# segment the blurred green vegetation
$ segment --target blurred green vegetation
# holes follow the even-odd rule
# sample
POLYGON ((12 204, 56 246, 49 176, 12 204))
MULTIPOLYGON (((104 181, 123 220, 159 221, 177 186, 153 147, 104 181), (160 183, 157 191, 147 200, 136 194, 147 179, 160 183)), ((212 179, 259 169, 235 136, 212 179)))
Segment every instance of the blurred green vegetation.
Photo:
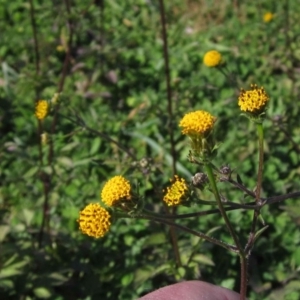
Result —
MULTIPOLYGON (((80 211, 87 203, 99 201, 100 188, 110 177, 121 174, 127 177, 145 198, 146 207, 163 212, 160 195, 172 175, 172 163, 169 128, 173 127, 176 145, 178 174, 188 179, 199 169, 187 162, 188 148, 187 140, 181 135, 178 122, 184 114, 202 108, 217 117, 216 134, 221 144, 215 163, 219 167, 228 163, 251 190, 255 187, 257 163, 257 138, 255 127, 241 116, 237 104, 239 89, 254 83, 264 87, 271 98, 265 129, 265 155, 263 195, 267 197, 300 190, 300 129, 299 114, 300 74, 299 6, 297 1, 213 1, 205 0, 193 1, 165 0, 174 119, 169 119, 159 7, 159 1, 136 0, 118 1, 34 1, 34 27, 30 12, 30 2, 0 0, 0 25, 1 31, 0 64, 0 299, 135 299, 153 289, 182 280, 199 279, 239 291, 239 258, 223 249, 178 231, 179 248, 184 266, 176 269, 168 228, 151 222, 133 219, 118 220, 104 238, 96 240, 80 234, 76 220, 80 211), (34 114, 34 104, 37 99, 51 99, 63 84, 59 114, 50 114, 42 125, 54 145, 52 154, 46 146, 39 151, 39 129, 34 114), (212 48, 220 51, 232 76, 226 76, 217 70, 205 67, 202 63, 203 54, 212 48), (86 125, 115 140, 132 154, 133 158, 115 144, 85 128, 77 120, 83 120, 86 125), (263 14, 270 11, 276 15, 269 23, 263 22, 263 14), (62 76, 67 52, 70 58, 66 76, 62 76), (39 57, 37 64, 33 27, 36 31, 39 57), (140 167, 140 160, 149 159, 147 167, 140 167), (187 259, 192 252, 198 253, 191 263, 187 259), (233 87, 231 79, 234 77, 238 81, 233 87), (57 125, 52 133, 54 119, 57 125)), ((262 213, 268 228, 257 241, 249 263, 249 299, 298 299, 300 288, 300 215, 299 198, 264 207, 262 213)), ((180 222, 224 241, 232 242, 218 214, 180 222)), ((241 210, 228 213, 241 240, 247 240, 253 213, 241 210)), ((220 182, 220 191, 235 202, 247 201, 242 194, 220 182)), ((203 207, 179 208, 178 213, 198 211, 203 207)))

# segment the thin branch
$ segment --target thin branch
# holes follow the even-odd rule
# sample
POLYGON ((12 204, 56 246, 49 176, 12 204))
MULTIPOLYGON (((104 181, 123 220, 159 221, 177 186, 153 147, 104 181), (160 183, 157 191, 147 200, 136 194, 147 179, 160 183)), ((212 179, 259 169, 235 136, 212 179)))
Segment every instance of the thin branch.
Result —
MULTIPOLYGON (((71 57, 71 52, 73 37, 74 32, 72 31, 74 26, 71 17, 71 6, 69 0, 64 0, 65 5, 68 16, 67 18, 67 22, 69 30, 68 45, 67 44, 66 54, 62 70, 62 72, 58 86, 58 94, 63 90, 65 80, 70 63, 71 57)), ((46 225, 49 224, 49 216, 48 212, 49 208, 49 200, 48 193, 50 192, 51 180, 53 178, 49 178, 49 187, 43 188, 47 193, 44 200, 43 218, 40 230, 39 241, 40 246, 43 238, 43 232, 46 225)), ((51 126, 51 130, 50 131, 52 137, 55 132, 58 119, 58 113, 60 106, 59 102, 55 107, 54 114, 51 126)), ((51 166, 53 161, 54 153, 54 149, 53 140, 49 139, 48 165, 51 166)))
POLYGON ((177 174, 176 169, 176 160, 177 156, 175 146, 175 144, 173 126, 173 119, 172 96, 171 83, 170 76, 169 59, 168 48, 168 44, 166 26, 166 20, 165 15, 164 2, 163 0, 159 0, 160 10, 161 23, 162 27, 163 50, 165 69, 165 76, 167 89, 168 111, 169 124, 168 128, 169 130, 170 142, 172 158, 172 163, 173 175, 177 174))
POLYGON ((176 228, 194 235, 204 239, 210 242, 218 245, 228 250, 236 253, 239 251, 236 247, 236 246, 225 243, 214 238, 206 235, 203 233, 189 228, 173 222, 173 221, 164 220, 159 218, 156 218, 153 216, 142 215, 138 217, 140 218, 149 220, 157 222, 168 225, 172 227, 176 228))
POLYGON ((300 198, 300 192, 298 191, 299 192, 294 192, 283 195, 270 197, 268 198, 263 198, 261 199, 265 201, 265 205, 267 205, 284 201, 285 200, 295 198, 300 198))
MULTIPOLYGON (((166 22, 164 4, 164 0, 159 0, 160 12, 161 22, 162 28, 163 50, 164 59, 165 65, 165 76, 167 89, 168 111, 169 125, 168 127, 170 139, 171 152, 172 160, 172 165, 173 175, 177 174, 176 167, 176 160, 177 156, 175 146, 173 126, 173 120, 172 99, 172 95, 170 77, 169 59, 168 50, 168 42, 167 37, 166 22)), ((181 264, 176 233, 172 225, 170 228, 170 233, 171 237, 176 260, 178 266, 182 265, 181 264)), ((172 214, 174 214, 177 208, 172 208, 172 214)), ((168 208, 165 209, 168 211, 168 208)))
POLYGON ((231 179, 232 178, 227 179, 223 178, 222 181, 224 181, 228 182, 236 187, 247 194, 248 195, 254 198, 256 197, 255 193, 251 191, 241 184, 231 179))
POLYGON ((31 24, 33 32, 34 43, 35 61, 36 71, 36 75, 38 75, 40 71, 40 62, 39 47, 38 42, 36 25, 34 9, 33 0, 29 0, 30 10, 30 14, 31 24))
POLYGON ((86 124, 80 117, 76 115, 76 119, 74 119, 68 116, 59 113, 59 117, 60 116, 70 121, 75 124, 80 126, 86 130, 96 135, 101 137, 107 141, 114 144, 120 149, 123 151, 130 157, 134 160, 137 160, 134 154, 132 153, 124 146, 117 141, 113 139, 108 135, 104 133, 94 129, 86 125, 86 124))

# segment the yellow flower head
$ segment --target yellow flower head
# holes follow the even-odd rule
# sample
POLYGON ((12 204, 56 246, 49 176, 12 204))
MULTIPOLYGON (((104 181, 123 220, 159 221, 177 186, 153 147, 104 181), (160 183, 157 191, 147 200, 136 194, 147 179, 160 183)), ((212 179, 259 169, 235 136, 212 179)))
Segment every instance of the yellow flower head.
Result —
POLYGON ((108 206, 114 206, 124 200, 131 200, 132 197, 131 192, 131 186, 128 180, 121 176, 116 176, 107 181, 102 190, 101 195, 102 201, 108 206))
POLYGON ((188 187, 185 180, 183 178, 179 178, 176 174, 174 178, 174 179, 169 181, 174 182, 171 186, 167 188, 167 191, 163 199, 164 202, 169 206, 174 206, 180 204, 187 197, 188 191, 188 187))
POLYGON ((268 12, 264 14, 263 19, 265 23, 267 23, 271 21, 274 17, 274 14, 270 13, 272 12, 268 12))
POLYGON ((179 124, 179 126, 183 128, 181 133, 192 136, 197 135, 203 135, 206 133, 210 132, 213 128, 216 118, 214 117, 209 113, 205 111, 200 110, 198 111, 192 112, 185 115, 181 120, 179 124))
POLYGON ((48 101, 44 100, 40 100, 38 101, 37 101, 35 109, 35 115, 37 119, 42 120, 47 116, 49 110, 49 106, 48 101))
POLYGON ((247 112, 254 114, 259 114, 263 112, 269 100, 269 97, 262 86, 260 89, 256 84, 252 84, 251 86, 251 90, 246 91, 243 89, 241 89, 240 95, 238 99, 238 106, 239 104, 241 110, 247 112))
POLYGON ((77 220, 79 223, 79 227, 80 229, 83 233, 93 237, 98 238, 102 237, 109 231, 111 224, 110 220, 111 216, 109 212, 98 204, 99 203, 91 203, 86 206, 80 213, 79 219, 77 220))
POLYGON ((208 67, 215 67, 219 65, 221 62, 222 58, 221 53, 215 50, 211 50, 211 51, 206 52, 203 59, 203 63, 208 67))

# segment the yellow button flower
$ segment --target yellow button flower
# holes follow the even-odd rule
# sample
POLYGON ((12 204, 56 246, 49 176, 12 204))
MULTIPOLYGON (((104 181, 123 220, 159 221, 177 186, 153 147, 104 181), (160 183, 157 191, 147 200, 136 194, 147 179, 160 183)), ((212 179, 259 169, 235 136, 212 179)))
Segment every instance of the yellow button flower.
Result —
POLYGON ((36 104, 35 111, 35 115, 37 119, 42 120, 46 117, 48 113, 49 107, 48 101, 44 100, 39 100, 36 104))
POLYGON ((221 53, 215 50, 211 50, 211 51, 206 52, 203 59, 203 63, 208 67, 215 67, 219 65, 221 62, 222 58, 221 53))
POLYGON ((131 186, 128 180, 121 176, 116 176, 107 181, 102 190, 101 195, 102 201, 108 206, 114 206, 120 203, 121 201, 126 200, 131 200, 132 197, 131 192, 131 186))
POLYGON ((163 199, 163 201, 169 206, 173 206, 178 205, 183 202, 182 201, 186 199, 188 192, 188 187, 185 180, 183 178, 179 178, 176 174, 174 178, 174 179, 169 181, 174 182, 171 186, 167 188, 167 191, 163 199))
POLYGON ((271 21, 274 17, 274 14, 270 13, 272 12, 268 12, 264 14, 263 19, 265 23, 267 23, 271 21))
POLYGON ((256 84, 252 84, 251 86, 251 90, 246 91, 243 89, 241 89, 240 95, 238 99, 238 106, 239 104, 241 110, 247 112, 254 114, 259 114, 263 112, 269 100, 269 97, 262 86, 260 89, 256 84))
POLYGON ((202 135, 212 130, 215 122, 216 118, 214 117, 209 113, 205 111, 200 110, 198 111, 192 112, 185 115, 181 120, 179 124, 179 126, 183 128, 182 131, 183 134, 194 136, 192 135, 202 135))
POLYGON ((97 238, 103 237, 109 230, 111 225, 110 218, 111 220, 111 216, 109 212, 98 204, 99 203, 91 203, 86 206, 80 213, 79 219, 77 220, 79 223, 79 227, 82 232, 87 235, 90 236, 97 238))

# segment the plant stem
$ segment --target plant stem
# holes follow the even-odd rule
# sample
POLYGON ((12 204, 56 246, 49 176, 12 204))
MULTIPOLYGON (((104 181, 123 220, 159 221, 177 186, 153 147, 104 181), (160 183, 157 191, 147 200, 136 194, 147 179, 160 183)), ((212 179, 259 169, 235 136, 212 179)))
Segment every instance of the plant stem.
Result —
POLYGON ((166 26, 166 22, 164 4, 164 0, 159 0, 160 12, 162 30, 163 50, 164 61, 165 69, 165 75, 167 91, 167 97, 168 107, 167 107, 169 123, 170 123, 168 127, 169 131, 171 151, 172 157, 172 163, 173 175, 177 174, 176 173, 176 159, 177 155, 176 153, 174 136, 173 125, 173 114, 172 99, 172 95, 170 75, 169 59, 168 48, 168 43, 166 26))
POLYGON ((145 219, 157 222, 168 225, 174 228, 180 229, 181 230, 199 237, 204 239, 210 242, 220 246, 228 250, 236 253, 238 250, 235 246, 225 243, 216 239, 212 237, 210 237, 201 232, 197 231, 173 222, 174 221, 164 220, 166 219, 157 218, 151 215, 151 216, 143 214, 137 218, 145 219))
MULTIPOLYGON (((40 69, 40 58, 38 41, 36 25, 33 0, 31 0, 29 1, 30 11, 30 16, 31 24, 33 32, 34 44, 35 57, 35 61, 36 75, 39 75, 40 69)), ((36 80, 38 79, 37 77, 36 80)))
POLYGON ((243 254, 243 250, 237 237, 232 227, 222 203, 215 180, 211 165, 209 164, 211 163, 205 163, 204 165, 210 184, 211 188, 213 192, 218 205, 218 207, 223 218, 227 227, 227 228, 235 243, 241 254, 242 252, 243 254))
POLYGON ((256 195, 256 202, 257 204, 260 202, 260 198, 262 185, 262 181, 263 165, 264 148, 263 144, 264 138, 263 127, 262 123, 258 123, 257 126, 258 137, 259 147, 259 162, 257 178, 256 195))
POLYGON ((209 163, 204 164, 207 173, 211 188, 214 194, 216 200, 218 204, 219 209, 227 227, 227 228, 231 235, 233 239, 238 250, 237 252, 239 253, 241 266, 240 283, 240 298, 241 300, 245 300, 246 299, 247 287, 247 260, 245 252, 242 247, 237 236, 234 231, 229 220, 220 197, 218 189, 216 184, 215 179, 213 172, 212 167, 209 163))
MULTIPOLYGON (((172 95, 170 75, 168 45, 167 35, 166 22, 164 4, 164 0, 159 0, 160 13, 162 30, 163 50, 164 61, 165 67, 165 75, 167 91, 167 99, 168 105, 167 109, 168 111, 169 127, 168 125, 170 139, 170 143, 172 159, 172 163, 173 175, 177 174, 176 169, 176 160, 177 154, 176 154, 174 134, 173 127, 173 116, 172 99, 172 95)), ((177 266, 181 266, 181 261, 179 253, 177 238, 176 233, 171 225, 170 230, 170 234, 173 246, 173 248, 176 260, 177 266)), ((177 208, 172 208, 170 214, 174 214, 177 208)), ((167 207, 166 209, 167 213, 168 211, 167 207)))
MULTIPOLYGON (((194 217, 204 216, 207 215, 220 213, 220 210, 218 209, 212 209, 198 212, 183 214, 176 215, 162 214, 154 213, 148 210, 144 209, 143 211, 149 215, 151 215, 158 218, 169 219, 184 219, 194 217)), ((251 203, 254 205, 244 205, 236 204, 229 207, 225 207, 224 210, 226 211, 230 211, 240 209, 252 209, 252 210, 257 208, 260 206, 256 206, 255 203, 251 203)))
MULTIPOLYGON (((262 123, 258 123, 257 126, 258 139, 259 149, 259 162, 257 178, 257 182, 255 196, 255 200, 258 205, 261 205, 262 201, 261 196, 260 198, 262 185, 263 162, 264 151, 263 142, 264 138, 263 127, 262 123)), ((251 250, 253 247, 255 239, 255 235, 257 220, 260 213, 260 208, 256 208, 254 212, 253 217, 251 228, 249 236, 248 241, 245 248, 245 253, 246 253, 250 254, 251 250)))
POLYGON ((263 200, 265 200, 267 205, 270 204, 276 203, 289 199, 296 198, 300 198, 300 191, 296 192, 294 192, 283 195, 275 196, 267 198, 263 198, 263 200))
POLYGON ((241 273, 240 288, 240 300, 244 300, 246 299, 247 287, 247 270, 248 264, 247 266, 248 261, 247 257, 243 254, 240 254, 241 273))

